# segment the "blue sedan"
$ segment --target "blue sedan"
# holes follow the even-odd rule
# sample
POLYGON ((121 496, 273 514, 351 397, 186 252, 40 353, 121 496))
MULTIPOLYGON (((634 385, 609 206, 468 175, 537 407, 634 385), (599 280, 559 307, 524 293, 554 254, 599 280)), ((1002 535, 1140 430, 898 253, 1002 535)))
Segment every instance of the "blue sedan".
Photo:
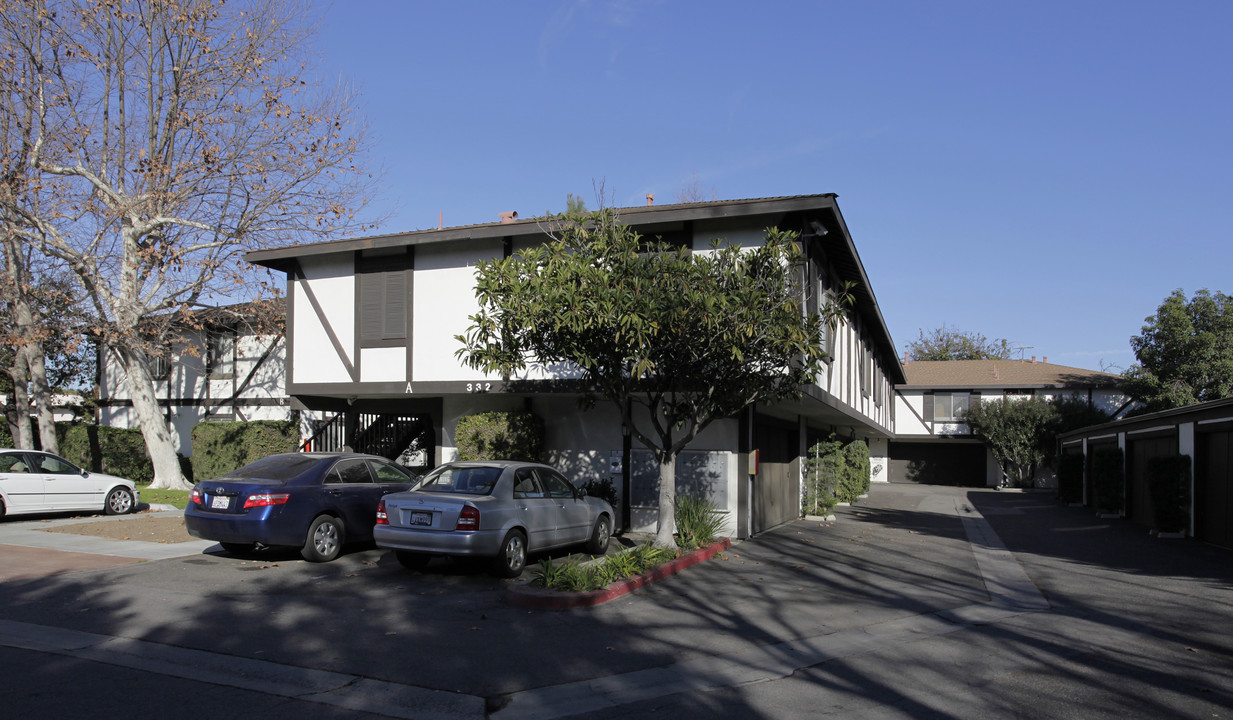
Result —
POLYGON ((372 539, 373 519, 380 501, 386 494, 407 490, 415 479, 407 470, 379 456, 348 453, 289 453, 266 457, 218 478, 196 484, 184 515, 189 535, 219 542, 228 553, 243 554, 260 547, 297 547, 306 561, 325 562, 336 559, 345 543, 372 539))

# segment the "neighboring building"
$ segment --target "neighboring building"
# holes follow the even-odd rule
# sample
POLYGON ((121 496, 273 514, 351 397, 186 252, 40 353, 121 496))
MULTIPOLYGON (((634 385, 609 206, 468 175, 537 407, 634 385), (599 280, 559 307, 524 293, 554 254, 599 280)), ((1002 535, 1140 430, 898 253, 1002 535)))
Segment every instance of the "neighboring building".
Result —
POLYGON ((1197 538, 1233 550, 1233 397, 1175 409, 1155 412, 1062 434, 1059 438, 1062 452, 1084 454, 1084 502, 1090 505, 1093 501, 1091 482, 1091 456, 1099 448, 1117 448, 1122 451, 1124 475, 1123 496, 1123 515, 1136 522, 1151 526, 1153 519, 1147 476, 1148 462, 1155 457, 1181 454, 1191 458, 1190 515, 1190 534, 1197 538))
MULTIPOLYGON (((195 311, 191 326, 180 326, 170 333, 180 339, 166 344, 151 366, 156 393, 177 444, 177 453, 191 457, 191 432, 194 425, 204 421, 256 420, 288 420, 293 418, 285 387, 285 342, 281 332, 255 330, 251 322, 258 311, 281 315, 280 299, 263 308, 247 303, 195 311)), ((104 425, 129 428, 139 428, 123 369, 106 349, 100 349, 98 363, 98 423, 104 425)))
MULTIPOLYGON (((1002 480, 1002 471, 982 440, 972 435, 969 427, 961 421, 962 414, 975 402, 1006 397, 1013 398, 1043 397, 1056 399, 1067 396, 1078 397, 1118 418, 1127 410, 1128 399, 1118 388, 1120 376, 1102 372, 1040 362, 1034 357, 1029 360, 904 361, 906 382, 896 389, 896 435, 890 446, 890 481, 969 486, 999 486, 1002 480)), ((1047 469, 1036 478, 1042 486, 1052 485, 1056 478, 1047 469)))
MULTIPOLYGON (((553 381, 577 376, 570 368, 534 368, 511 382, 466 367, 454 353, 478 306, 473 290, 477 260, 506 257, 547 240, 540 222, 504 212, 501 222, 336 241, 249 253, 248 261, 287 273, 287 388, 295 407, 335 414, 346 427, 341 441, 363 434, 367 425, 394 417, 414 417, 431 427, 430 465, 454 458, 454 427, 461 416, 491 410, 529 409, 545 420, 549 460, 577 481, 610 477, 619 489, 627 527, 638 530, 654 529, 657 474, 649 452, 634 445, 615 408, 602 404, 586 412, 578 407, 577 395, 553 381)), ((894 432, 894 387, 905 380, 902 368, 834 194, 623 208, 620 219, 644 235, 655 235, 704 253, 715 239, 745 247, 761 244, 767 226, 799 231, 807 253, 806 304, 811 311, 839 282, 854 281, 857 301, 847 318, 824 340, 834 357, 800 401, 752 408, 739 416, 711 424, 679 458, 679 486, 704 490, 729 517, 727 532, 741 538, 799 516, 802 459, 809 444, 832 433, 869 442, 875 467, 885 466, 888 443, 894 432)))

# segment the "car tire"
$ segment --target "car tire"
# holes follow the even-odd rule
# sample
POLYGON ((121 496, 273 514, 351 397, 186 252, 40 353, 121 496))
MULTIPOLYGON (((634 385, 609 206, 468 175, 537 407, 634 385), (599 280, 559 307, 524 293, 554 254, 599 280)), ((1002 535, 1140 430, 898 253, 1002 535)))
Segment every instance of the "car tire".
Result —
POLYGON ((520 530, 511 530, 505 537, 501 545, 499 553, 493 560, 493 567, 492 572, 499 577, 512 578, 520 576, 526 564, 527 554, 526 536, 520 530))
POLYGON ((611 536, 611 522, 606 515, 601 515, 597 520, 594 527, 593 532, 585 547, 587 553, 594 555, 602 555, 606 553, 608 548, 611 536))
POLYGON ((224 551, 231 555, 240 556, 244 556, 249 554, 255 550, 256 543, 247 543, 219 542, 224 551))
POLYGON ((310 524, 301 553, 302 557, 309 562, 329 562, 338 557, 342 548, 344 536, 344 528, 341 519, 328 515, 320 515, 310 524))
POLYGON ((111 490, 106 497, 104 510, 106 515, 122 515, 133 511, 135 504, 133 493, 125 487, 119 487, 111 490))
POLYGON ((399 550, 395 550, 395 555, 399 563, 405 568, 411 570, 421 570, 427 566, 431 559, 431 556, 426 554, 399 550))

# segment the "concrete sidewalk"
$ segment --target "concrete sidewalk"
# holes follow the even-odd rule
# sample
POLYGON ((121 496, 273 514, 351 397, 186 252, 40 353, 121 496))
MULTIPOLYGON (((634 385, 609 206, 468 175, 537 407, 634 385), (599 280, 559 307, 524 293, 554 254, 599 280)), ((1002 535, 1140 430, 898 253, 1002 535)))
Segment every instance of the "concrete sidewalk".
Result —
MULTIPOLYGON (((216 544, 212 541, 195 541, 179 543, 157 543, 134 540, 118 540, 101 537, 49 531, 54 528, 78 524, 131 520, 135 515, 105 516, 87 516, 39 515, 31 518, 16 516, 0 521, 0 582, 15 579, 25 579, 119 566, 145 561, 158 560, 196 555, 216 544)), ((141 515, 175 515, 184 512, 169 505, 155 505, 141 515)))

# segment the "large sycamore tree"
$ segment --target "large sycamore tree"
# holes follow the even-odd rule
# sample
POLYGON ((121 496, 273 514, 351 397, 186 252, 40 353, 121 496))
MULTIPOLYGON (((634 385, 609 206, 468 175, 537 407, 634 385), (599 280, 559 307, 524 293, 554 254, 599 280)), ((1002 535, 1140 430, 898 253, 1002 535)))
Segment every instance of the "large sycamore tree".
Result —
POLYGON ((472 318, 459 355, 471 366, 491 374, 513 375, 535 365, 558 375, 575 376, 585 401, 609 400, 622 410, 622 421, 636 439, 653 453, 659 468, 658 545, 675 547, 675 466, 680 452, 713 421, 735 415, 751 404, 797 397, 803 385, 814 381, 826 354, 820 344, 823 316, 805 312, 798 278, 803 256, 793 233, 767 229, 763 245, 752 247, 721 246, 696 252, 643 237, 621 222, 614 209, 602 209, 590 214, 557 216, 545 222, 550 241, 507 258, 478 263, 476 293, 480 309, 472 318))
POLYGON ((1170 294, 1159 306, 1155 315, 1146 318, 1140 335, 1131 338, 1130 343, 1138 361, 1125 372, 1124 390, 1143 405, 1139 412, 1158 411, 1233 396, 1233 298, 1221 292, 1198 291, 1189 300, 1181 289, 1170 294))
POLYGON ((25 0, 0 7, 0 53, 4 67, 3 124, 11 145, 19 145, 24 191, 3 195, 5 229, 66 266, 77 279, 100 346, 121 365, 154 468, 154 487, 185 487, 167 424, 158 407, 149 368, 169 319, 199 305, 253 297, 254 281, 241 256, 250 250, 363 229, 354 216, 372 179, 357 168, 356 155, 365 149, 365 134, 352 115, 353 98, 345 88, 312 82, 307 57, 311 14, 305 3, 274 0, 25 0))

